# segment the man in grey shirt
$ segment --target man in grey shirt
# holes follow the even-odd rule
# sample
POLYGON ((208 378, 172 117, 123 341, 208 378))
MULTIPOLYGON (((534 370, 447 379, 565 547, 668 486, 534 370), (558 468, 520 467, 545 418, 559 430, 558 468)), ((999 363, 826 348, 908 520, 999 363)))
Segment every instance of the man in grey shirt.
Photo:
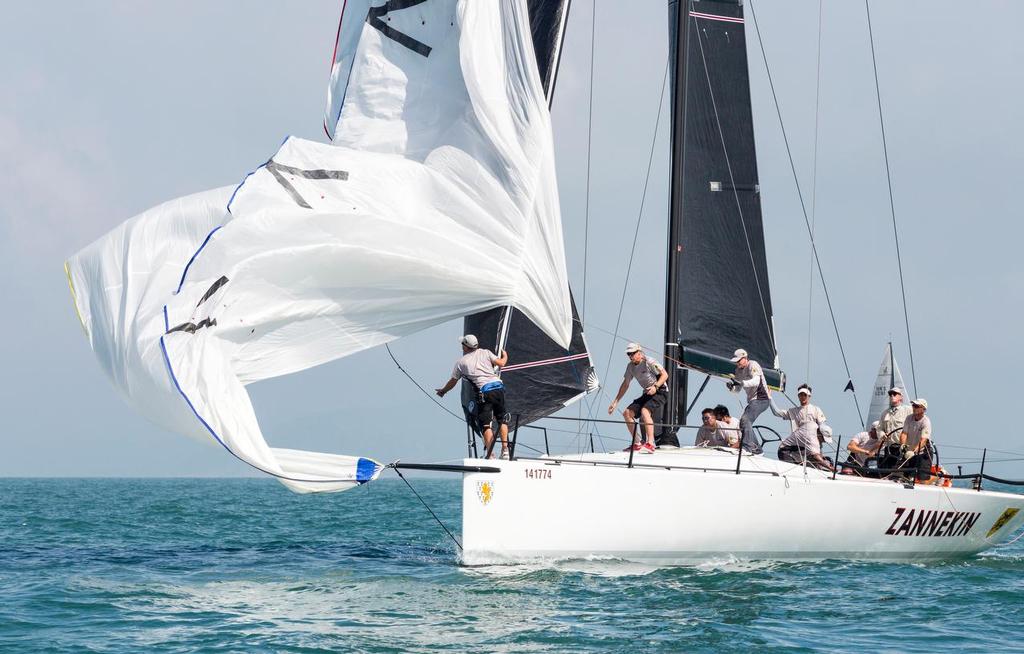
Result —
POLYGON ((466 378, 477 390, 476 414, 480 430, 483 436, 486 456, 490 456, 493 446, 492 421, 497 420, 502 444, 501 459, 508 459, 508 415, 505 408, 505 397, 503 384, 495 371, 508 362, 508 352, 503 350, 500 357, 489 350, 481 348, 475 335, 470 334, 461 337, 463 356, 456 362, 450 379, 444 386, 435 390, 438 396, 442 397, 455 386, 460 379, 466 378))
POLYGON ((930 420, 925 414, 928 407, 926 399, 919 398, 912 401, 911 405, 913 413, 904 423, 900 437, 900 443, 908 448, 906 454, 908 461, 905 468, 916 469, 918 480, 927 480, 931 475, 932 458, 931 453, 931 438, 932 432, 930 420))
POLYGON ((668 373, 661 364, 645 355, 639 343, 628 343, 625 353, 629 359, 618 393, 608 408, 608 413, 612 414, 629 387, 631 380, 635 379, 645 391, 631 403, 623 413, 627 428, 631 434, 632 442, 625 451, 633 450, 639 453, 655 453, 654 428, 654 417, 661 418, 661 411, 665 404, 667 392, 666 388, 668 373), (635 436, 635 421, 639 416, 647 441, 641 444, 640 439, 635 436))
POLYGON ((704 408, 702 412, 702 424, 697 433, 694 444, 695 446, 706 447, 738 447, 739 436, 737 431, 732 430, 718 420, 713 408, 704 408))
POLYGON ((745 391, 747 398, 747 404, 740 418, 740 424, 742 435, 742 448, 754 454, 760 454, 763 450, 752 429, 753 423, 759 415, 769 408, 770 402, 770 396, 762 368, 758 362, 750 359, 747 352, 743 349, 737 349, 731 361, 737 364, 733 379, 727 382, 728 389, 734 392, 745 391))

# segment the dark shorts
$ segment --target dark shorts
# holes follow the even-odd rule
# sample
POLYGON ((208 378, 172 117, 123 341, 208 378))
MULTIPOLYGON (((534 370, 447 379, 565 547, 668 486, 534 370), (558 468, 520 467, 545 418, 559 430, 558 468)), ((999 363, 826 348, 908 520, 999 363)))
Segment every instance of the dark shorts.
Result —
POLYGON ((656 422, 660 417, 660 410, 665 406, 667 398, 667 392, 660 388, 654 395, 643 394, 634 400, 626 409, 630 411, 636 416, 640 415, 640 410, 646 408, 651 413, 652 417, 656 422))
POLYGON ((477 414, 481 430, 489 428, 493 420, 497 420, 498 424, 508 424, 508 416, 505 406, 505 392, 503 388, 499 388, 485 392, 481 394, 482 400, 479 404, 477 414))

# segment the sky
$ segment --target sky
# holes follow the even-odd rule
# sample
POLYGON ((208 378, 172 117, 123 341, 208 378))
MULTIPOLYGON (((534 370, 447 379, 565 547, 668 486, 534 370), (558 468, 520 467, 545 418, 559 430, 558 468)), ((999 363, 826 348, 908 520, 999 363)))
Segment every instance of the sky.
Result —
MULTIPOLYGON (((287 134, 323 141, 322 116, 340 1, 289 3, 225 1, 56 2, 18 3, 7 8, 0 33, 0 153, 7 165, 0 179, 0 297, 7 318, 0 323, 0 476, 240 476, 252 471, 217 448, 162 431, 129 408, 100 371, 74 314, 62 261, 131 216, 168 199, 236 182, 269 157, 287 134)), ((946 461, 976 461, 981 447, 1024 453, 1024 437, 1013 425, 1015 384, 1024 372, 1018 326, 1024 319, 1024 264, 1018 254, 1024 230, 1018 197, 1024 166, 1024 46, 1018 36, 1024 5, 1010 0, 980 0, 970 10, 951 0, 887 2, 870 3, 880 91, 908 305, 917 395, 927 397, 936 440, 946 461)), ((862 0, 747 2, 747 40, 768 262, 779 353, 792 387, 807 380, 838 434, 851 435, 861 428, 819 281, 812 284, 809 240, 768 79, 770 71, 849 366, 863 410, 887 340, 892 340, 907 383, 912 384, 865 8, 862 0), (760 44, 749 13, 757 15, 760 44)), ((605 391, 566 414, 602 416, 622 374, 624 343, 633 339, 658 352, 662 340, 668 193, 667 98, 662 95, 668 45, 664 0, 573 0, 552 113, 569 273, 605 391), (637 228, 636 258, 626 278, 630 249, 637 228)), ((273 445, 411 461, 450 461, 465 454, 465 427, 414 386, 382 350, 372 350, 318 368, 249 387, 264 433, 273 445)), ((427 390, 444 384, 457 356, 461 320, 423 332, 391 346, 402 366, 427 390)), ((602 424, 595 439, 609 448, 621 446, 624 428, 602 424)), ((714 380, 697 407, 736 401, 714 380)), ((552 432, 552 448, 573 452, 580 444, 573 433, 552 432)), ((1021 463, 1001 462, 990 469, 1010 475, 1021 463)), ((454 393, 442 403, 458 413, 454 393)), ((767 416, 761 421, 781 430, 783 423, 767 416)))

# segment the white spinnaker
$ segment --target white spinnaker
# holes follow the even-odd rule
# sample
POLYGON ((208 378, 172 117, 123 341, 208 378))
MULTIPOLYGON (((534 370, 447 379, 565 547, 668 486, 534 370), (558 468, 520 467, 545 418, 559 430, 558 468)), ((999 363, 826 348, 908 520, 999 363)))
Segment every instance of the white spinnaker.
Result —
POLYGON ((377 476, 381 466, 367 459, 269 448, 262 434, 243 384, 308 368, 460 316, 506 304, 516 306, 555 340, 568 345, 571 323, 549 121, 531 46, 524 0, 429 0, 415 6, 417 21, 405 10, 375 15, 380 20, 363 22, 338 131, 351 139, 332 147, 292 138, 236 190, 225 216, 226 189, 167 203, 129 221, 67 262, 78 310, 98 356, 119 389, 148 417, 179 432, 212 437, 234 455, 301 492, 341 490, 377 476), (351 137, 357 124, 361 138, 351 137))
POLYGON ((888 391, 894 386, 905 390, 903 378, 893 355, 891 343, 887 343, 884 353, 872 391, 871 400, 866 421, 869 426, 874 421, 879 419, 882 414, 889 406, 888 391))

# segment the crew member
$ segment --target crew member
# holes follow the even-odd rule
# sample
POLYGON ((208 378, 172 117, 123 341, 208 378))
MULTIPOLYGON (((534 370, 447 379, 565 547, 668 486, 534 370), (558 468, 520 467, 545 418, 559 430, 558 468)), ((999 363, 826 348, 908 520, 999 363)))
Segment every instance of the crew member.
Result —
POLYGON ((739 420, 731 416, 729 410, 725 405, 720 404, 713 408, 716 419, 720 426, 720 430, 724 433, 731 447, 738 447, 741 433, 739 420))
POLYGON ((500 357, 489 350, 481 348, 475 335, 467 334, 460 339, 463 355, 456 363, 449 381, 442 387, 435 390, 438 396, 442 397, 456 385, 459 379, 466 378, 477 390, 478 423, 484 439, 486 458, 491 456, 493 441, 492 421, 497 419, 502 444, 501 459, 508 459, 508 416, 506 412, 504 386, 495 371, 508 363, 508 352, 503 350, 500 357))
MULTIPOLYGON (((868 465, 868 459, 876 456, 881 445, 881 439, 879 438, 878 429, 879 422, 875 421, 870 426, 868 431, 861 432, 852 437, 847 447, 850 454, 847 462, 854 464, 863 468, 868 465)), ((864 470, 855 470, 856 474, 864 474, 864 470)))
POLYGON ((928 406, 926 400, 922 398, 911 401, 912 414, 905 422, 899 437, 900 443, 907 448, 905 455, 908 459, 906 468, 916 471, 917 479, 924 480, 930 479, 931 461, 931 427, 930 420, 925 414, 928 406))
POLYGON ((739 441, 738 432, 724 429, 726 425, 718 420, 715 414, 715 410, 711 408, 706 408, 701 411, 702 419, 702 424, 697 433, 694 444, 695 446, 710 447, 738 447, 739 441))
POLYGON ((774 403, 769 403, 773 414, 780 418, 791 421, 792 433, 781 444, 778 451, 778 456, 780 460, 796 463, 806 462, 815 467, 832 471, 832 466, 822 455, 820 446, 819 431, 827 442, 831 442, 831 429, 826 423, 826 418, 821 409, 810 403, 812 388, 805 384, 799 387, 797 393, 800 405, 783 411, 775 407, 774 403))
POLYGON ((762 453, 762 449, 752 429, 753 423, 759 415, 769 408, 770 402, 770 395, 763 371, 759 363, 748 358, 748 353, 743 349, 736 349, 731 361, 737 364, 733 379, 726 383, 730 391, 737 392, 742 388, 747 394, 747 404, 740 418, 740 427, 742 434, 742 447, 754 454, 762 453))
POLYGON ((629 362, 626 367, 617 395, 608 408, 608 413, 612 414, 629 387, 631 379, 635 379, 644 390, 642 394, 631 403, 623 413, 626 425, 631 436, 632 444, 625 449, 644 453, 653 453, 655 449, 653 415, 659 415, 666 402, 668 373, 661 364, 645 355, 638 343, 629 343, 626 352, 629 362), (639 413, 646 441, 642 444, 636 436, 635 421, 639 413))
POLYGON ((879 418, 877 431, 881 446, 891 443, 898 443, 901 430, 905 421, 912 411, 910 406, 903 404, 903 389, 899 387, 893 387, 888 391, 890 405, 879 418))

